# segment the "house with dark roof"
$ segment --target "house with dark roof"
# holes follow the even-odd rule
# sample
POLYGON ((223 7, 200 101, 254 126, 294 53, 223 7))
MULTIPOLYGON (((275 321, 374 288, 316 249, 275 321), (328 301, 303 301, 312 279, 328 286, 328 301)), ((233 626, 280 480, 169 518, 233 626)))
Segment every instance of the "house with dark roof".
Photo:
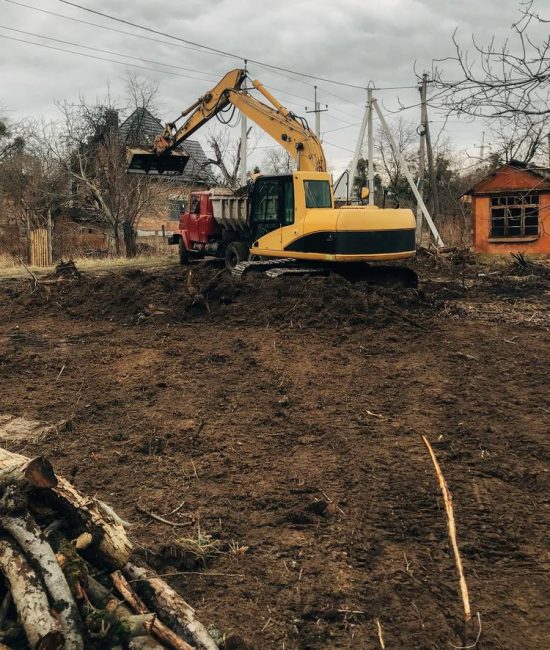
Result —
MULTIPOLYGON (((147 213, 141 216, 137 225, 137 235, 143 241, 160 237, 164 239, 178 229, 179 215, 191 191, 201 188, 205 188, 215 183, 209 162, 199 142, 194 140, 187 140, 177 148, 187 154, 189 158, 182 176, 160 176, 156 177, 159 181, 167 184, 166 200, 162 204, 151 206, 147 213)), ((118 127, 120 136, 126 147, 152 145, 156 136, 163 131, 163 124, 145 108, 137 108, 118 127)))
POLYGON ((505 254, 518 252, 532 254, 550 254, 550 168, 539 167, 516 161, 512 161, 498 168, 481 180, 465 194, 466 200, 471 200, 471 211, 473 226, 473 243, 475 251, 480 253, 505 254))
MULTIPOLYGON (((145 108, 136 108, 122 123, 119 127, 119 133, 125 145, 129 147, 141 145, 152 145, 156 136, 164 130, 163 124, 145 108)), ((208 160, 199 142, 194 140, 187 140, 177 148, 189 156, 183 175, 174 180, 174 177, 166 177, 166 182, 176 182, 180 184, 199 186, 212 184, 214 181, 208 160)))

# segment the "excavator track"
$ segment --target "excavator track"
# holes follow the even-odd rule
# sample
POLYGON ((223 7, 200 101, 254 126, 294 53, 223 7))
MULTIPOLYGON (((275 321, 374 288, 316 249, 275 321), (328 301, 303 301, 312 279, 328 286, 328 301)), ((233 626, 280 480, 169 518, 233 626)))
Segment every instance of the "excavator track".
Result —
POLYGON ((265 260, 254 260, 244 261, 237 264, 231 269, 231 274, 235 277, 243 277, 249 273, 254 271, 261 272, 268 272, 273 269, 294 263, 296 263, 296 260, 289 258, 272 258, 265 260))
POLYGON ((351 282, 365 282, 369 284, 388 287, 417 288, 418 284, 418 275, 409 267, 385 265, 371 265, 363 263, 353 264, 318 264, 308 265, 292 258, 273 258, 266 260, 253 260, 241 262, 231 270, 233 276, 242 278, 251 272, 260 272, 271 278, 310 276, 326 276, 332 273, 341 275, 351 282))

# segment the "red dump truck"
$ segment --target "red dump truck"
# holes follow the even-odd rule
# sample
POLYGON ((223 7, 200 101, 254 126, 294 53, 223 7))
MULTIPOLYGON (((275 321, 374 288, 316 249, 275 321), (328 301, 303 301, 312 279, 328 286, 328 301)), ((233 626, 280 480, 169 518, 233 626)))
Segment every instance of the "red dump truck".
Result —
POLYGON ((168 243, 179 246, 180 264, 187 264, 191 258, 200 258, 206 255, 224 258, 229 269, 238 263, 248 259, 250 242, 247 224, 248 197, 235 195, 230 189, 216 188, 206 191, 198 191, 191 193, 188 207, 182 211, 177 232, 170 237, 168 243))

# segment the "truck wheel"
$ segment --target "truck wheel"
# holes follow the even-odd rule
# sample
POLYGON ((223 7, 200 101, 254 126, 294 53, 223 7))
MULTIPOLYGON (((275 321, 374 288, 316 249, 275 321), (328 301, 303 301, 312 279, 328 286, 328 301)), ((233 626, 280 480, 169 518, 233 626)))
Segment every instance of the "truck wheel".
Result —
POLYGON ((226 247, 225 258, 225 265, 228 270, 232 270, 238 263, 248 260, 249 256, 249 249, 244 243, 240 242, 232 242, 226 247))
POLYGON ((189 254, 182 240, 180 238, 179 245, 179 260, 181 265, 187 265, 189 262, 189 254))

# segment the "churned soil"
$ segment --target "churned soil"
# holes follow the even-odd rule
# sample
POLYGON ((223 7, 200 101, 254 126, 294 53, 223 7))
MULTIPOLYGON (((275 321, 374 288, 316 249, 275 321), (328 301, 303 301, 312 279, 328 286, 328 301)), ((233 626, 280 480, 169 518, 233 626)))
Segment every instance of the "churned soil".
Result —
POLYGON ((53 276, 37 284, 31 279, 5 280, 0 286, 0 414, 52 424, 39 435, 1 440, 8 449, 30 455, 43 454, 82 491, 102 498, 128 520, 137 555, 145 558, 194 605, 202 622, 232 638, 227 647, 295 649, 381 648, 380 634, 387 648, 447 648, 477 643, 477 649, 546 650, 550 636, 548 559, 550 280, 545 266, 480 265, 467 256, 425 256, 415 263, 422 281, 419 290, 397 290, 350 283, 339 277, 232 279, 221 267, 203 262, 187 268, 53 276), (421 434, 430 439, 453 496, 459 544, 475 620, 464 630, 462 608, 439 486, 421 434), (153 519, 145 511, 166 517, 176 527, 153 519))

